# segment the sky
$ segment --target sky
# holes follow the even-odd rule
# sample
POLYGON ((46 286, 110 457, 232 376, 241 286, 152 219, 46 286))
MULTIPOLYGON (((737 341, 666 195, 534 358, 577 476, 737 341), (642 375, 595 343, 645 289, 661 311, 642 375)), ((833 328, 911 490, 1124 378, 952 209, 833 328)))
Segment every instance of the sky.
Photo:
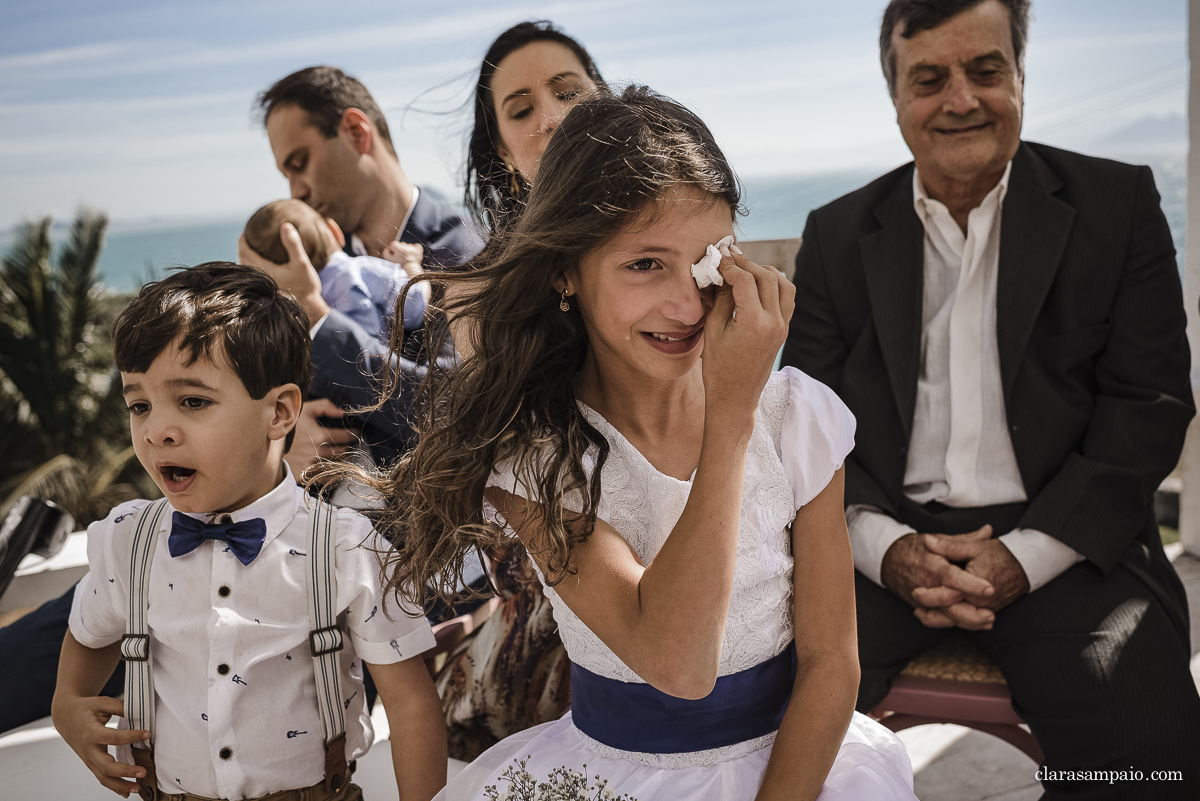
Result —
MULTIPOLYGON (((80 203, 105 209, 115 221, 240 217, 288 190, 273 164, 265 134, 250 112, 257 93, 293 70, 319 63, 335 64, 364 81, 386 113, 402 163, 412 179, 458 197, 469 114, 466 106, 480 59, 493 37, 524 19, 550 19, 585 45, 610 83, 641 82, 692 107, 709 124, 735 168, 744 177, 888 168, 908 160, 877 60, 878 23, 886 0, 742 0, 738 2, 618 0, 552 3, 467 0, 435 3, 367 2, 131 0, 127 2, 4 0, 0 5, 0 230, 43 213, 66 219, 80 203)), ((1187 0, 1035 0, 1026 64, 1026 138, 1095 153, 1114 154, 1182 130, 1187 90, 1187 0)))

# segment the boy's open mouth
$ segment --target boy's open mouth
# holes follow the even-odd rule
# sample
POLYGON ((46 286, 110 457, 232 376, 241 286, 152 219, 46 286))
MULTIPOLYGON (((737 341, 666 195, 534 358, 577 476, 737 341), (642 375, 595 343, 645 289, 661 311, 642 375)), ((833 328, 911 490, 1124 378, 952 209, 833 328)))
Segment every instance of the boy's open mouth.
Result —
POLYGON ((160 464, 158 469, 164 480, 167 489, 173 492, 180 492, 187 488, 193 480, 196 473, 196 469, 170 464, 160 464))

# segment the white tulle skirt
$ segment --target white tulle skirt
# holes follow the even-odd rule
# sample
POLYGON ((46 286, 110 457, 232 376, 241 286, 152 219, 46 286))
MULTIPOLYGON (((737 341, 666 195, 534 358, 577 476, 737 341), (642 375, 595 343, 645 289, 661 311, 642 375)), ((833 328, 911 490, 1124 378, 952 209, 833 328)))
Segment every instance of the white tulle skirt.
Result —
MULTIPOLYGON (((619 751, 593 740, 575 727, 569 711, 562 719, 523 731, 504 739, 462 770, 434 801, 472 801, 485 798, 484 788, 495 785, 501 798, 511 788, 499 775, 518 760, 525 760, 525 771, 539 781, 546 781, 552 770, 564 768, 586 774, 594 787, 596 775, 608 781, 608 790, 643 801, 673 801, 685 799, 719 799, 723 801, 752 801, 759 789, 770 757, 775 734, 703 753, 654 755, 619 751)), ((915 801, 911 764, 904 746, 892 732, 865 716, 856 712, 817 801, 915 801)))

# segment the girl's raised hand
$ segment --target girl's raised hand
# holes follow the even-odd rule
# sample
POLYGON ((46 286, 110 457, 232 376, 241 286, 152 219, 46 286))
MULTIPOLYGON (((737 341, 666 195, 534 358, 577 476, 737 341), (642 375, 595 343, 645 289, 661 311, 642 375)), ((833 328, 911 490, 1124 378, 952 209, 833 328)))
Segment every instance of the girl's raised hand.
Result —
POLYGON ((795 303, 795 288, 778 269, 752 263, 734 246, 729 257, 723 258, 718 268, 725 284, 716 288, 716 298, 705 322, 703 360, 706 407, 733 413, 755 410, 776 357, 786 338, 795 303))

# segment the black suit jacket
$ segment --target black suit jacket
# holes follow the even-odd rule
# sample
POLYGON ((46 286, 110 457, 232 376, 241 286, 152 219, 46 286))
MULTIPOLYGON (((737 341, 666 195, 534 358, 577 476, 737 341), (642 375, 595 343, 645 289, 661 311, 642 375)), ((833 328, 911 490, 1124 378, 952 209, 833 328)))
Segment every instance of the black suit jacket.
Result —
MULTIPOLYGON (((1029 502, 1018 525, 1047 533, 1072 547, 1105 574, 1137 554, 1168 568, 1153 513, 1153 492, 1178 461, 1188 421, 1194 415, 1185 315, 1172 240, 1150 169, 1086 156, 1032 143, 1022 143, 1013 164, 1002 212, 996 322, 1004 402, 1014 451, 1029 502)), ((809 214, 796 264, 797 305, 783 359, 835 389, 858 418, 857 445, 847 462, 846 504, 871 504, 899 517, 907 449, 912 426, 921 353, 924 228, 913 208, 911 163, 809 214)))
POLYGON ((346 422, 359 431, 377 464, 383 465, 391 462, 415 444, 415 432, 411 405, 412 395, 424 374, 424 367, 407 358, 390 354, 389 349, 343 314, 333 309, 322 324, 312 345, 313 381, 309 394, 314 398, 326 398, 344 409, 363 409, 374 405, 381 392, 384 371, 395 368, 402 384, 378 410, 346 414, 346 422))
MULTIPOLYGON (((406 356, 396 356, 345 315, 332 311, 318 330, 312 345, 313 379, 309 397, 329 399, 343 408, 356 409, 374 405, 381 393, 383 372, 394 369, 402 383, 378 410, 348 416, 350 422, 359 429, 377 463, 388 463, 414 445, 415 437, 411 407, 412 393, 423 376, 424 368, 406 356)), ((475 256, 483 245, 469 223, 431 190, 422 188, 399 240, 424 246, 424 266, 433 269, 457 266, 475 256)))
MULTIPOLYGON (((417 201, 413 206, 405 227, 399 234, 396 241, 421 245, 423 249, 422 265, 427 269, 437 269, 459 266, 476 256, 483 249, 483 242, 475 226, 445 202, 441 195, 425 187, 419 187, 417 201)), ((348 238, 343 250, 350 256, 356 255, 348 238)))

